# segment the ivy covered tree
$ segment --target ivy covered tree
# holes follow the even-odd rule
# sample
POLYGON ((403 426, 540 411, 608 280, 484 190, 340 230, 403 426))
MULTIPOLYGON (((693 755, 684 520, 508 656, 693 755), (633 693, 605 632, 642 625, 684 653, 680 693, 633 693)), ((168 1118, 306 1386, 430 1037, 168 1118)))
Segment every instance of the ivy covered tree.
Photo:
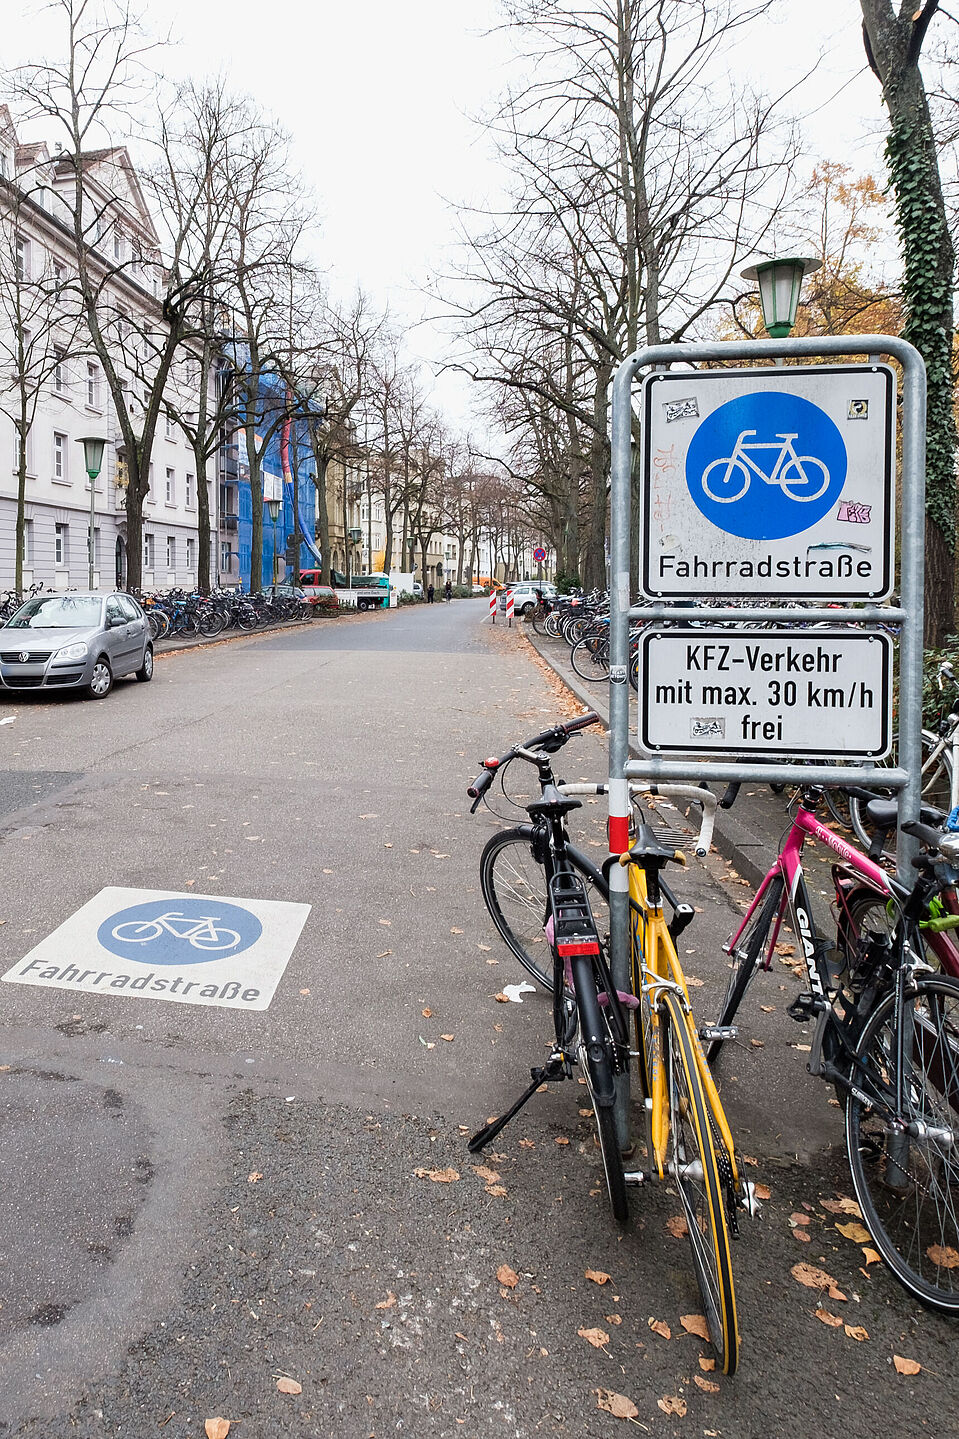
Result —
POLYGON ((927 644, 940 645, 955 628, 956 477, 957 430, 954 406, 953 334, 956 257, 946 212, 931 113, 919 65, 922 47, 940 0, 861 0, 864 41, 868 62, 880 82, 889 120, 886 156, 895 203, 903 266, 902 295, 905 317, 902 336, 917 348, 926 363, 928 383, 927 440, 925 631, 927 644))

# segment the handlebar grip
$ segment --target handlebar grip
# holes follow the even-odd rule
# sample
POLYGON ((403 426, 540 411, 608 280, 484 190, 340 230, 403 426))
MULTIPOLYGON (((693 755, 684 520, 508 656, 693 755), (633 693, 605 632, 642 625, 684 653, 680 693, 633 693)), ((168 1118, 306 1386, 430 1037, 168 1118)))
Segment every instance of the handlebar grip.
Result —
POLYGON ((476 800, 480 799, 487 791, 491 786, 495 777, 495 772, 488 770, 484 770, 473 782, 468 788, 467 793, 470 798, 476 800))
POLYGON ((600 721, 600 716, 595 712, 590 712, 562 726, 566 733, 570 734, 587 727, 600 721))
POLYGON ((741 786, 741 782, 735 781, 728 784, 724 793, 719 802, 719 807, 727 810, 731 808, 737 799, 741 786))
POLYGON ((920 840, 920 842, 932 848, 937 848, 942 834, 932 827, 917 821, 907 822, 902 827, 903 832, 920 840))

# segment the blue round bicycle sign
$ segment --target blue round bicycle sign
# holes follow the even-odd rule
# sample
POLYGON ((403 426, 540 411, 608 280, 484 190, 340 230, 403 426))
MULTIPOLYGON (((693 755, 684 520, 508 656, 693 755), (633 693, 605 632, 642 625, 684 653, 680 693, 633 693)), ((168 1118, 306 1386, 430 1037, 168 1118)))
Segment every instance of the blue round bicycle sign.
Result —
POLYGON ((262 935, 262 924, 256 916, 239 906, 210 899, 176 897, 148 901, 117 912, 100 925, 97 935, 99 944, 116 956, 152 965, 175 965, 207 963, 236 955, 251 947, 262 935))
POLYGON ((759 391, 730 400, 708 415, 690 440, 685 463, 686 484, 697 509, 720 530, 744 538, 762 540, 784 539, 806 530, 824 517, 842 493, 847 471, 847 449, 837 425, 820 407, 799 396, 778 391, 759 391))

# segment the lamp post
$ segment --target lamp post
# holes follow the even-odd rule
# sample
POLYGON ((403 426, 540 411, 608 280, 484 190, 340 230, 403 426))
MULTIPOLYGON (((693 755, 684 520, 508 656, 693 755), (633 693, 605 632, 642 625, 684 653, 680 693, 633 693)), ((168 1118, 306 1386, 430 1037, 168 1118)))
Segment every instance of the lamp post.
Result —
POLYGON ((266 502, 270 514, 272 525, 272 585, 275 586, 276 582, 276 526, 282 503, 281 499, 268 499, 266 502))
POLYGON ((805 276, 821 267, 821 261, 813 258, 790 257, 754 262, 740 272, 743 278, 758 283, 765 329, 770 338, 777 339, 788 337, 794 327, 802 282, 805 276))
POLYGON ((98 436, 88 436, 77 440, 84 446, 84 461, 90 487, 90 508, 88 538, 88 586, 90 590, 94 589, 95 554, 94 550, 96 515, 95 482, 101 470, 105 439, 98 436))

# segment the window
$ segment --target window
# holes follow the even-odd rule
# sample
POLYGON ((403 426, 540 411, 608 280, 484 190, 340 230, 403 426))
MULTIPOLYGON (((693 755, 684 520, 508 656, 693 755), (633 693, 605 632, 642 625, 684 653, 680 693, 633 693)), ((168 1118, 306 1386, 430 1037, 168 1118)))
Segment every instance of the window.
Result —
POLYGON ((195 477, 187 473, 185 481, 185 504, 188 509, 194 508, 196 503, 195 482, 195 477))
POLYGON ((166 540, 166 561, 168 570, 175 570, 176 564, 176 540, 174 536, 168 536, 166 540))
POLYGON ((64 567, 68 562, 68 526, 64 524, 55 524, 55 566, 64 567))
POLYGON ((65 283, 66 275, 66 266, 61 262, 54 259, 53 266, 53 275, 56 287, 60 287, 65 283))
POLYGON ((193 571, 196 569, 196 539, 193 537, 188 537, 186 541, 186 564, 188 570, 193 571))
POLYGON ((147 503, 152 504, 156 504, 156 496, 154 490, 154 467, 152 462, 149 467, 147 503))
POLYGON ((154 566, 155 546, 154 535, 151 533, 144 533, 143 538, 143 565, 144 569, 153 571, 154 566))
POLYGON ((122 261, 124 253, 124 242, 122 232, 115 230, 114 233, 113 244, 114 258, 122 261))
POLYGON ((172 505, 175 501, 175 471, 171 468, 167 468, 165 474, 165 502, 172 505))
POLYGON ((61 395, 65 394, 67 389, 66 358, 66 351, 59 347, 54 347, 54 359, 53 382, 54 392, 61 395))
POLYGON ((34 523, 32 519, 25 519, 23 533, 23 561, 24 565, 32 565, 34 554, 34 523))
POLYGON ((175 427, 173 417, 168 411, 165 418, 165 437, 169 440, 175 439, 175 427))
POLYGON ((16 240, 16 277, 18 281, 24 282, 30 280, 30 241, 24 237, 18 236, 16 240))
POLYGON ((115 598, 121 612, 128 620, 135 621, 142 619, 142 613, 134 600, 127 595, 119 594, 115 598))
POLYGON ((231 558, 232 552, 229 542, 221 542, 220 549, 220 569, 228 574, 231 570, 231 558))
POLYGON ((69 482, 68 469, 68 436, 62 433, 54 432, 54 438, 53 467, 54 479, 63 482, 69 482))
POLYGON ((86 402, 88 407, 95 409, 99 407, 99 368, 95 363, 87 362, 87 387, 86 402))

